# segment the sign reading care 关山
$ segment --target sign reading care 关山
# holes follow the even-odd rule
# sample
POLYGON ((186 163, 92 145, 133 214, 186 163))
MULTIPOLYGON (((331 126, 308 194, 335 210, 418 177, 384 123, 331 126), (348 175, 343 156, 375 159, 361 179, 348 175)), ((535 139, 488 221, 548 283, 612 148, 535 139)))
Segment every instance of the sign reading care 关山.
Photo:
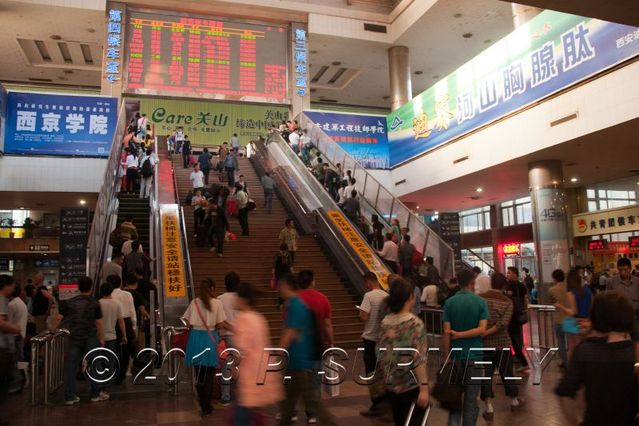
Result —
POLYGON ((596 212, 579 214, 573 215, 572 219, 573 225, 573 233, 575 237, 591 236, 635 231, 639 231, 639 205, 625 207, 612 209, 602 210, 596 212))
POLYGON ((390 164, 394 166, 430 150, 569 86, 639 54, 639 28, 547 10, 499 41, 448 76, 397 110, 387 116, 388 136, 390 147, 390 164))
POLYGON ((261 136, 266 137, 269 129, 273 124, 278 124, 288 117, 288 108, 280 106, 265 106, 261 105, 169 100, 158 98, 140 99, 140 108, 155 125, 156 133, 160 135, 166 135, 171 133, 179 126, 183 127, 193 146, 202 147, 216 145, 229 141, 233 134, 237 133, 243 146, 261 136))
POLYGON ((182 297, 186 296, 186 291, 180 233, 178 210, 177 205, 163 205, 160 211, 162 230, 162 254, 164 278, 164 297, 182 297))
POLYGON ((22 154, 74 156, 108 157, 117 123, 117 99, 109 97, 86 96, 19 92, 9 92, 7 99, 7 111, 4 150, 5 154, 22 154))
POLYGON ((387 280, 389 271, 384 264, 380 261, 367 243, 363 241, 360 235, 352 226, 349 220, 339 211, 334 210, 330 210, 326 213, 347 241, 354 251, 367 267, 369 271, 373 273, 377 276, 380 283, 384 289, 388 289, 388 284, 387 280))
POLYGON ((384 116, 314 111, 305 111, 304 114, 319 128, 365 168, 384 169, 389 168, 388 145, 386 133, 386 120, 384 116))

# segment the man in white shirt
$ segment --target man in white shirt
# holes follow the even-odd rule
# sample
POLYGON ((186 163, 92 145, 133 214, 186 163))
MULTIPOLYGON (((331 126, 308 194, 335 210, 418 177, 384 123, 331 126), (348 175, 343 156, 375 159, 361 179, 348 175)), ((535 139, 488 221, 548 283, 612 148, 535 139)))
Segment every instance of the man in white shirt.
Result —
POLYGON ((137 328, 137 317, 133 297, 131 293, 120 288, 122 281, 120 277, 112 275, 107 278, 107 282, 113 286, 112 298, 119 302, 122 308, 122 315, 126 331, 126 336, 122 336, 119 329, 116 329, 118 341, 121 345, 120 369, 115 384, 121 384, 125 378, 131 357, 137 354, 136 340, 137 328))
MULTIPOLYGON (((363 300, 359 308, 360 312, 360 320, 365 321, 365 325, 362 337, 364 345, 364 361, 366 373, 368 376, 375 371, 377 361, 376 352, 376 346, 379 338, 381 327, 381 322, 385 315, 385 299, 389 296, 386 292, 380 288, 377 276, 371 272, 366 272, 363 278, 368 291, 364 296, 363 300)), ((374 397, 371 393, 372 406, 359 414, 369 417, 379 417, 385 414, 380 408, 379 404, 383 401, 384 397, 374 397)))
POLYGON ((305 164, 309 163, 310 152, 312 147, 312 142, 307 130, 308 129, 304 129, 302 134, 300 138, 301 149, 302 159, 305 164))
POLYGON ((200 169, 199 164, 196 163, 194 166, 194 171, 190 174, 190 179, 192 183, 194 193, 197 189, 202 190, 204 187, 204 175, 202 171, 200 169))
POLYGON ((249 236, 248 210, 247 206, 249 199, 248 194, 244 190, 241 184, 237 183, 235 185, 236 190, 235 197, 237 201, 238 207, 238 220, 240 224, 242 231, 241 235, 245 236, 249 236))
POLYGON ((182 127, 178 127, 175 132, 176 149, 176 153, 181 153, 182 151, 182 146, 185 139, 185 135, 184 131, 182 127))
MULTIPOLYGON (((216 298, 222 302, 225 317, 226 315, 226 323, 231 327, 221 329, 219 332, 221 338, 225 341, 227 348, 234 347, 232 338, 233 336, 232 328, 234 319, 236 312, 237 289, 240 283, 240 278, 238 274, 234 272, 230 272, 225 277, 225 292, 216 298)), ((221 383, 221 404, 224 405, 231 402, 231 393, 230 384, 221 383)), ((225 377, 230 377, 230 372, 224 372, 224 370, 229 371, 229 367, 225 364, 222 368, 225 377)))
POLYGON ((491 289, 491 279, 488 275, 483 273, 480 267, 473 267, 473 271, 476 277, 475 282, 475 294, 479 295, 485 293, 491 289))
POLYGON ((153 179, 153 171, 156 164, 156 160, 151 149, 149 147, 145 152, 140 159, 139 165, 141 173, 140 198, 146 198, 150 197, 151 186, 153 179), (148 161, 149 165, 147 167, 146 162, 148 161))
POLYGON ((399 259, 398 252, 398 245, 392 241, 393 235, 392 233, 386 233, 384 244, 382 250, 378 252, 379 255, 391 270, 395 274, 397 271, 397 263, 399 259))
POLYGON ((235 132, 233 135, 233 136, 230 141, 231 141, 231 146, 235 156, 237 156, 240 149, 240 142, 239 138, 235 132))
POLYGON ((426 306, 431 306, 433 307, 438 306, 438 298, 437 296, 438 292, 438 288, 436 284, 432 283, 428 283, 424 289, 421 298, 421 302, 426 304, 426 306))
POLYGON ((26 335, 26 331, 28 316, 28 309, 26 304, 22 299, 22 290, 20 286, 16 284, 13 292, 11 301, 8 304, 8 322, 20 329, 20 334, 13 336, 15 340, 15 352, 16 368, 12 370, 13 374, 9 391, 11 393, 20 391, 27 379, 26 368, 28 364, 24 363, 24 346, 26 335), (20 370, 24 371, 21 374, 20 370))
POLYGON ((300 149, 299 145, 300 137, 299 133, 296 130, 289 135, 289 144, 296 154, 300 154, 300 149))
POLYGON ((146 138, 147 132, 148 118, 147 120, 146 114, 142 114, 137 123, 139 139, 140 138, 143 142, 146 138))
POLYGON ((137 179, 138 175, 138 163, 136 158, 132 150, 126 147, 127 156, 126 157, 126 193, 134 193, 136 186, 137 179))

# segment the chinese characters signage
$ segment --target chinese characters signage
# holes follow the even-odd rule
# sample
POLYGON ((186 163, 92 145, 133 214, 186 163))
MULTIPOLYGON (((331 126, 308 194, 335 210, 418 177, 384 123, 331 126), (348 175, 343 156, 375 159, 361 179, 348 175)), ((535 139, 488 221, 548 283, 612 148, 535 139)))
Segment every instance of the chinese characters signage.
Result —
POLYGON ((639 29, 633 27, 546 10, 542 13, 474 58, 453 73, 387 116, 389 131, 390 157, 391 167, 401 163, 495 120, 639 54, 639 29))
POLYGON ((507 243, 502 246, 502 250, 504 255, 507 256, 519 256, 520 254, 520 244, 516 243, 507 243))
POLYGON ((77 288, 80 279, 86 276, 86 245, 89 229, 89 211, 85 208, 67 208, 61 210, 60 216, 60 253, 59 257, 60 279, 60 285, 68 285, 70 289, 77 288))
POLYGON ((307 111, 303 113, 319 128, 335 142, 339 144, 344 150, 366 168, 384 169, 389 167, 388 144, 386 134, 386 117, 379 116, 313 111, 307 111))
POLYGON ((108 157, 115 130, 117 118, 117 102, 116 98, 87 96, 58 95, 37 93, 9 92, 8 99, 4 153, 11 154, 82 156, 108 157))
POLYGON ((117 9, 110 9, 108 17, 106 56, 104 71, 105 77, 111 84, 121 79, 121 72, 120 67, 121 63, 122 31, 122 11, 117 9))
POLYGON ((389 272, 385 265, 377 258, 368 244, 363 241, 359 233, 353 228, 348 220, 340 211, 330 210, 326 213, 352 248, 368 269, 369 271, 374 273, 385 290, 388 286, 387 279, 389 272))
POLYGON ((307 78, 308 62, 307 33, 305 29, 301 28, 294 28, 294 54, 295 76, 295 86, 296 94, 302 97, 307 95, 308 91, 308 83, 307 78))
POLYGON ((178 209, 177 205, 164 205, 161 207, 162 241, 163 271, 164 275, 164 293, 165 297, 182 297, 186 296, 185 282, 178 213, 178 209))
POLYGON ((216 145, 229 141, 233 134, 237 133, 243 145, 261 136, 266 136, 271 124, 277 124, 288 117, 288 108, 281 106, 265 106, 246 104, 177 101, 154 98, 140 100, 140 108, 155 124, 156 132, 160 135, 170 134, 179 126, 183 127, 192 144, 199 147, 216 145))
POLYGON ((287 75, 288 59, 287 50, 288 28, 284 26, 232 21, 217 17, 175 16, 164 14, 132 12, 130 16, 127 35, 127 78, 126 91, 133 93, 150 95, 165 94, 176 96, 233 100, 249 102, 288 103, 288 84, 287 75))
POLYGON ((575 237, 589 236, 629 232, 639 230, 639 206, 632 206, 620 208, 603 210, 596 212, 573 215, 573 232, 575 237))

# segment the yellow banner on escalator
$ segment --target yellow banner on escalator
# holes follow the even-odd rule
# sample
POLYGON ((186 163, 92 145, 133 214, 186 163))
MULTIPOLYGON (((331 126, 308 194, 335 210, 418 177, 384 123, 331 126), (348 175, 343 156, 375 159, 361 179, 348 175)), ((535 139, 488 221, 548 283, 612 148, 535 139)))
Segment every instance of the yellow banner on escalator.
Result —
POLYGON ((387 280, 389 273, 388 268, 377 258, 369 245, 363 240, 361 236, 353 227, 348 219, 339 211, 330 209, 327 213, 331 220, 339 230, 354 251, 366 266, 368 270, 376 275, 381 285, 385 290, 388 287, 387 280))
POLYGON ((176 204, 167 206, 162 206, 160 212, 162 228, 162 249, 163 263, 164 297, 184 297, 186 296, 183 260, 180 234, 178 208, 176 204))

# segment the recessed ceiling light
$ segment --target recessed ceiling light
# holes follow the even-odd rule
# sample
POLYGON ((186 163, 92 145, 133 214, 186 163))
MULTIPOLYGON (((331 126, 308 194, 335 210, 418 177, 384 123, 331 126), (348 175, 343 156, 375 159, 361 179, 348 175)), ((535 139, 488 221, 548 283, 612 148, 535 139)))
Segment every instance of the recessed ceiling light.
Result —
POLYGON ((477 189, 476 187, 476 192, 480 193, 483 192, 483 188, 479 187, 477 189))
POLYGON ((420 206, 418 205, 415 207, 418 209, 420 209, 420 206))
POLYGON ((423 71, 419 70, 417 71, 415 71, 414 74, 417 75, 422 75, 423 73, 423 71))
POLYGON ((53 40, 60 40, 63 38, 59 35, 52 35, 49 37, 53 40))
POLYGON ((455 18, 459 18, 462 17, 462 13, 456 13, 452 16, 455 18))
POLYGON ((439 211, 435 211, 434 214, 435 215, 439 215, 439 211))
POLYGON ((341 62, 339 61, 333 61, 332 64, 334 66, 340 66, 341 64, 341 62))
POLYGON ((86 203, 86 201, 82 199, 79 201, 80 205, 85 205, 86 203))
POLYGON ((468 38, 466 39, 473 37, 473 34, 471 33, 466 33, 462 34, 463 39, 464 38, 468 38))
POLYGON ((574 177, 569 180, 573 183, 578 182, 578 178, 576 177, 574 177))

